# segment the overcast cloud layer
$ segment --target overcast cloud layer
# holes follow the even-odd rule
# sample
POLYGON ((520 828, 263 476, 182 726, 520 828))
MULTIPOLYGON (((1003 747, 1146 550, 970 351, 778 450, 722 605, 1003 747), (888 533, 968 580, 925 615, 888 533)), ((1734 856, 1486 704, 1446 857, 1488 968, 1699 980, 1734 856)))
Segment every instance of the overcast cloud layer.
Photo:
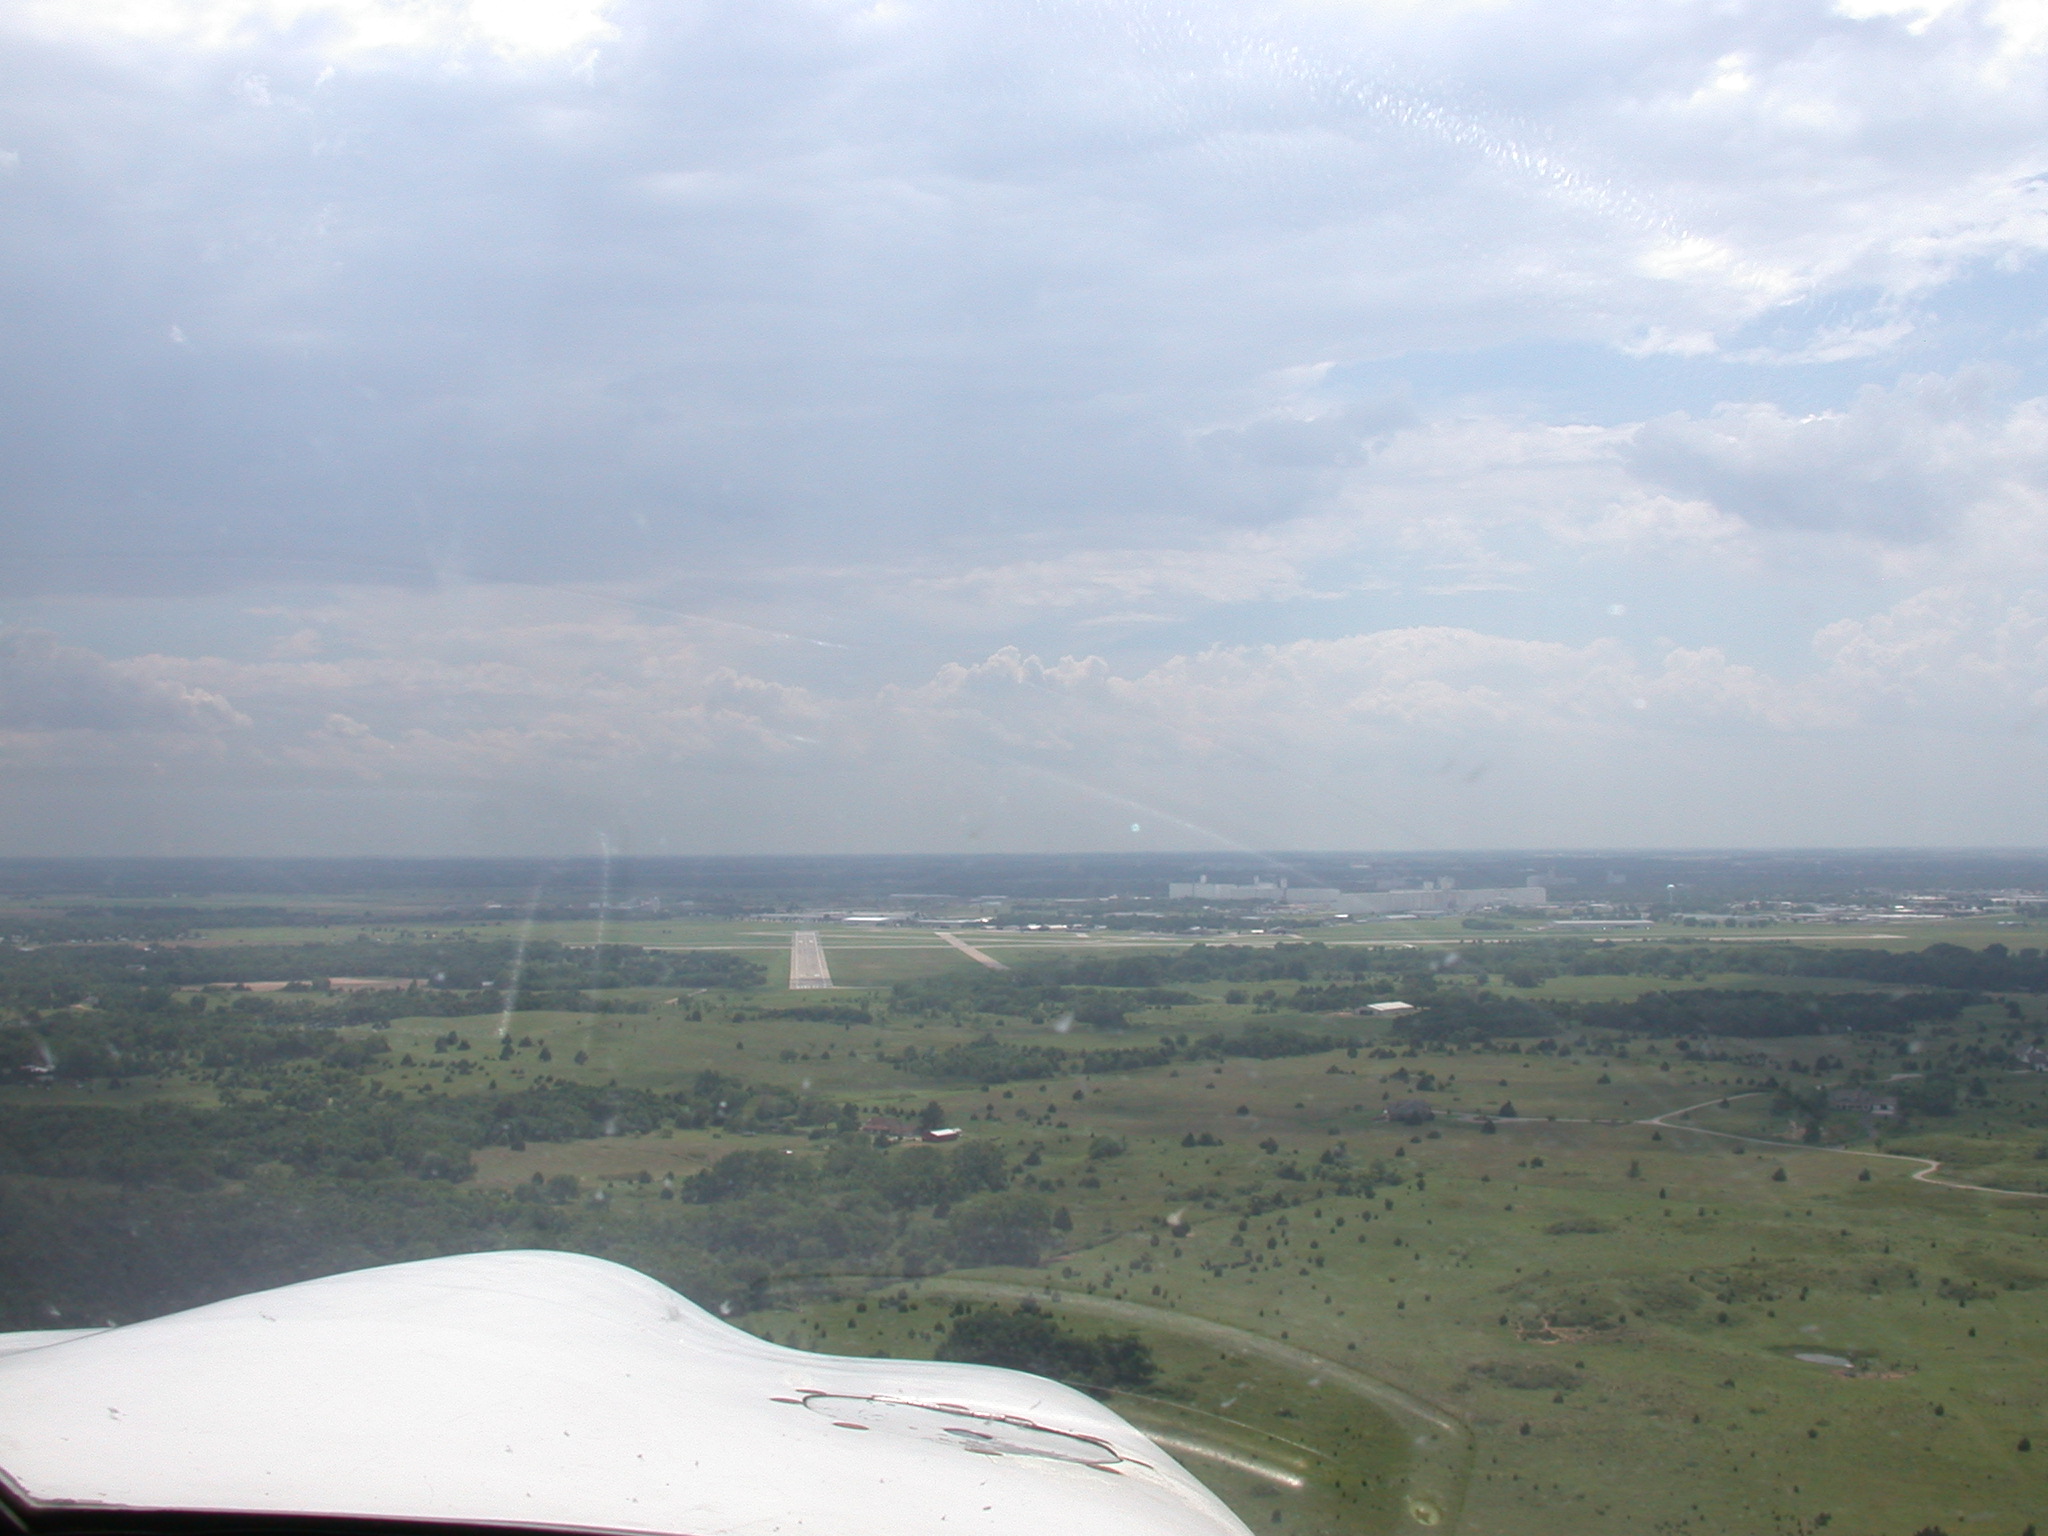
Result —
POLYGON ((26 0, 0 20, 0 254, 8 343, 0 406, 0 852, 792 851, 1197 847, 2018 843, 2048 842, 2048 306, 2048 21, 2033 3, 1300 0, 1300 4, 614 3, 599 0, 26 0))

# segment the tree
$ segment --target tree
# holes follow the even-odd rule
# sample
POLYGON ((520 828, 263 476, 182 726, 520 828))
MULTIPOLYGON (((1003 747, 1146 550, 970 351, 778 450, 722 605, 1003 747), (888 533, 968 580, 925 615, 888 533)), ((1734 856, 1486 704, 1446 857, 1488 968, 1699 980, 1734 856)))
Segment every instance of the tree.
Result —
POLYGON ((998 1366, 1053 1377, 1100 1390, 1151 1385, 1159 1373, 1150 1348, 1134 1333, 1104 1335, 1092 1338, 1075 1335, 1029 1299, 1009 1313, 997 1308, 975 1309, 953 1319, 936 1354, 939 1359, 998 1366))
POLYGON ((964 1265, 1036 1266, 1051 1241, 1052 1217, 1047 1201, 1023 1190, 984 1194, 957 1206, 948 1222, 954 1253, 964 1265))

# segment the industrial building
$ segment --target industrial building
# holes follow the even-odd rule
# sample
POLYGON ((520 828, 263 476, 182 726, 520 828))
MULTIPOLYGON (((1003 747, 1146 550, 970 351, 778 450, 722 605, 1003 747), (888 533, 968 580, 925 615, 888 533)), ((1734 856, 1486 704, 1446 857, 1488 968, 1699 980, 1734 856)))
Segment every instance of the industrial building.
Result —
POLYGON ((1286 905, 1326 906, 1336 902, 1343 893, 1333 888, 1291 888, 1285 879, 1275 882, 1256 880, 1249 884, 1215 883, 1203 876, 1196 882, 1175 882, 1168 885, 1168 898, 1176 900, 1190 899, 1228 902, 1241 901, 1271 902, 1286 905))

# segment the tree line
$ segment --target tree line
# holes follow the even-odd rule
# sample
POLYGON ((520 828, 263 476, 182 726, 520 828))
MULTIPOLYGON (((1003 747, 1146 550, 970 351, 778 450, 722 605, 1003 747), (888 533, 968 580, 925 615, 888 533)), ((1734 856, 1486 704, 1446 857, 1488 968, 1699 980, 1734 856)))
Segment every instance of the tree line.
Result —
POLYGON ((522 944, 514 940, 458 936, 446 939, 350 940, 287 945, 198 946, 174 944, 103 944, 68 946, 0 946, 0 1008, 17 1013, 56 1010, 94 999, 106 1008, 157 1008, 167 1005, 175 988, 298 980, 319 991, 331 976, 393 977, 417 980, 416 994, 524 991, 559 994, 628 987, 752 989, 766 984, 762 965, 729 952, 655 950, 621 944, 575 948, 548 939, 522 944))
MULTIPOLYGON (((133 1319, 323 1273, 438 1254, 513 1247, 556 1248, 616 1257, 727 1313, 761 1305, 776 1285, 828 1285, 839 1278, 930 1274, 954 1265, 1037 1264, 1065 1215, 1036 1191, 1012 1187, 1013 1171, 993 1143, 882 1148, 858 1132, 854 1107, 804 1102, 708 1072, 674 1094, 553 1084, 521 1094, 415 1099, 366 1091, 347 1103, 236 1100, 215 1111, 155 1102, 135 1109, 45 1106, 0 1119, 0 1328, 133 1319), (819 1121, 816 1155, 741 1149, 624 1214, 605 1189, 585 1190, 571 1177, 508 1191, 463 1188, 477 1146, 646 1132, 664 1124, 782 1125, 819 1121)), ((343 1090, 338 1075, 318 1087, 343 1090)))

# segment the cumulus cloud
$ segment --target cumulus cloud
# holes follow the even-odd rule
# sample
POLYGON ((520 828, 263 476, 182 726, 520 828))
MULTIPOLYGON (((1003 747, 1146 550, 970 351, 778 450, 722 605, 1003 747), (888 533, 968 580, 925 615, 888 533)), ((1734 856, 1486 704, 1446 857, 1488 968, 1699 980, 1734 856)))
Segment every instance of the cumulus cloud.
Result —
POLYGON ((219 693, 156 676, 152 658, 115 663, 87 649, 64 644, 53 634, 35 630, 0 630, 0 733, 89 732, 122 735, 141 733, 172 735, 205 734, 246 726, 249 722, 219 693))
POLYGON ((352 785, 367 807, 423 784, 627 796, 663 826, 670 787, 799 832, 907 785, 910 807, 1023 771, 1129 798, 1153 781, 1194 807, 1259 803, 1309 773, 1418 794, 1401 763, 1498 786, 1509 762, 1597 819, 1585 752, 1649 775, 1877 732, 1885 718, 1981 733, 2033 705, 2048 403, 2011 399, 2040 340, 2027 274, 2048 248, 2048 35, 2008 0, 1344 6, 868 4, 617 0, 174 0, 15 7, 1 23, 0 268, 22 318, 0 392, 2 594, 50 631, 5 642, 6 728, 21 751, 213 753, 251 785, 352 785), (135 642, 136 627, 170 614, 187 644, 135 642), (801 785, 820 797, 809 821, 768 787, 801 785), (256 592, 281 612, 258 623, 228 595, 256 592))
POLYGON ((1119 676, 1101 657, 1067 657, 1049 664, 1010 647, 978 664, 948 666, 923 687, 889 695, 896 707, 1035 751, 1098 758, 1107 753, 1234 758, 1251 742, 1265 752, 1313 754, 1320 761, 1356 760, 1461 744, 1512 740, 1553 753, 1575 740, 1610 743, 1655 731, 1721 735, 1730 731, 1826 729, 1851 723, 1850 712, 1801 684, 1733 663, 1716 649, 1674 649, 1644 660, 1614 641, 1572 646, 1427 626, 1276 646, 1226 647, 1175 657, 1134 676, 1119 676))
POLYGON ((2048 489, 2048 402, 2033 399, 2005 410, 1994 399, 1997 376, 1979 370, 1951 378, 1925 377, 1903 380, 1896 388, 1866 388, 1847 409, 1796 416, 1766 402, 1722 405, 1704 420, 1680 413, 1647 422, 1634 434, 1625 462, 1644 479, 1707 502, 1757 527, 1835 532, 1888 541, 1921 541, 1950 530, 1964 512, 2006 486, 2036 497, 2048 489))
MULTIPOLYGON (((762 766, 814 739, 831 708, 802 689, 740 671, 685 630, 602 613, 602 605, 560 600, 541 606, 529 594, 500 593, 493 599, 455 605, 370 599, 361 610, 330 609, 319 656, 281 655, 263 659, 154 656, 141 663, 158 687, 234 697, 257 725, 246 746, 249 759, 370 778, 399 774, 480 783, 508 774, 524 780, 658 772, 663 764, 762 766)), ((290 636, 293 651, 307 650, 307 629, 290 636)))
POLYGON ((1996 737, 2013 727, 2030 726, 2048 706, 2048 595, 2037 591, 2015 593, 1952 587, 1919 592, 1878 614, 1827 625, 1815 638, 1815 649, 1842 688, 1860 695, 1874 708, 1910 708, 1961 722, 1996 737))
POLYGON ((972 599, 978 612, 1040 608, 1122 610, 1127 603, 1165 601, 1181 604, 1222 605, 1288 600, 1316 595, 1302 568, 1329 538, 1316 539, 1314 527, 1295 526, 1258 534, 1218 538, 1198 548, 1099 549, 928 578, 916 585, 921 600, 972 599))
MULTIPOLYGON (((78 39, 114 37, 165 42, 210 52, 230 52, 309 35, 322 55, 339 60, 397 54, 449 54, 479 47, 508 58, 546 57, 593 46, 617 35, 606 19, 610 0, 317 0, 117 0, 83 11, 74 6, 29 0, 16 13, 19 20, 48 35, 78 39)), ((239 88, 259 105, 271 104, 266 82, 245 75, 239 88)))
POLYGON ((1030 529, 1077 531, 1107 550, 1152 544, 1162 520, 1204 527, 1301 516, 1401 424, 1370 401, 1243 416, 1236 406, 1287 371, 1540 339, 1701 355, 1763 340, 1785 357, 1896 347, 1930 285, 2042 250, 2042 58, 1979 6, 1953 6, 1929 22, 1795 7, 1770 20, 1706 6, 1489 7, 1482 27, 1443 7, 970 6, 382 4, 382 0, 188 0, 185 4, 20 11, 16 205, 0 263, 38 321, 20 340, 7 421, 16 590, 224 585, 289 577, 621 575, 706 560, 751 567, 764 533, 831 555, 977 543, 976 563, 1031 558, 1030 529), (598 62, 585 72, 449 65, 467 46, 598 62))
MULTIPOLYGON (((393 808, 429 800, 490 805, 521 795, 533 826, 493 832, 502 847, 576 816, 638 844, 727 847, 1056 846, 1092 841, 1109 813, 1180 835, 1269 846, 1737 839, 1741 826, 1870 835, 1866 794, 1836 805, 1809 789, 1847 761, 1904 797, 1925 754, 1972 736, 2011 744, 2048 703, 2048 611, 2037 593, 1941 589, 1820 630, 1804 668, 1770 669, 1710 645, 1546 641, 1443 625, 1402 626, 1292 643, 1212 646, 1129 667, 1100 654, 1037 655, 1017 645, 883 687, 798 685, 737 667, 684 629, 566 605, 521 624, 509 594, 405 614, 388 599, 282 616, 295 654, 262 658, 154 655, 112 662, 34 636, 11 644, 6 743, 11 763, 122 773, 137 760, 127 741, 205 740, 211 753, 205 785, 152 782, 153 804, 217 840, 237 837, 208 799, 293 795, 315 807, 374 792, 382 809, 346 845, 386 847, 393 808), (1782 787, 1762 821, 1751 797, 1759 781, 1782 787)), ((1974 800, 1941 821, 1953 834, 1968 824, 1974 800)), ((301 837, 324 848, 336 829, 307 825, 301 837)))

